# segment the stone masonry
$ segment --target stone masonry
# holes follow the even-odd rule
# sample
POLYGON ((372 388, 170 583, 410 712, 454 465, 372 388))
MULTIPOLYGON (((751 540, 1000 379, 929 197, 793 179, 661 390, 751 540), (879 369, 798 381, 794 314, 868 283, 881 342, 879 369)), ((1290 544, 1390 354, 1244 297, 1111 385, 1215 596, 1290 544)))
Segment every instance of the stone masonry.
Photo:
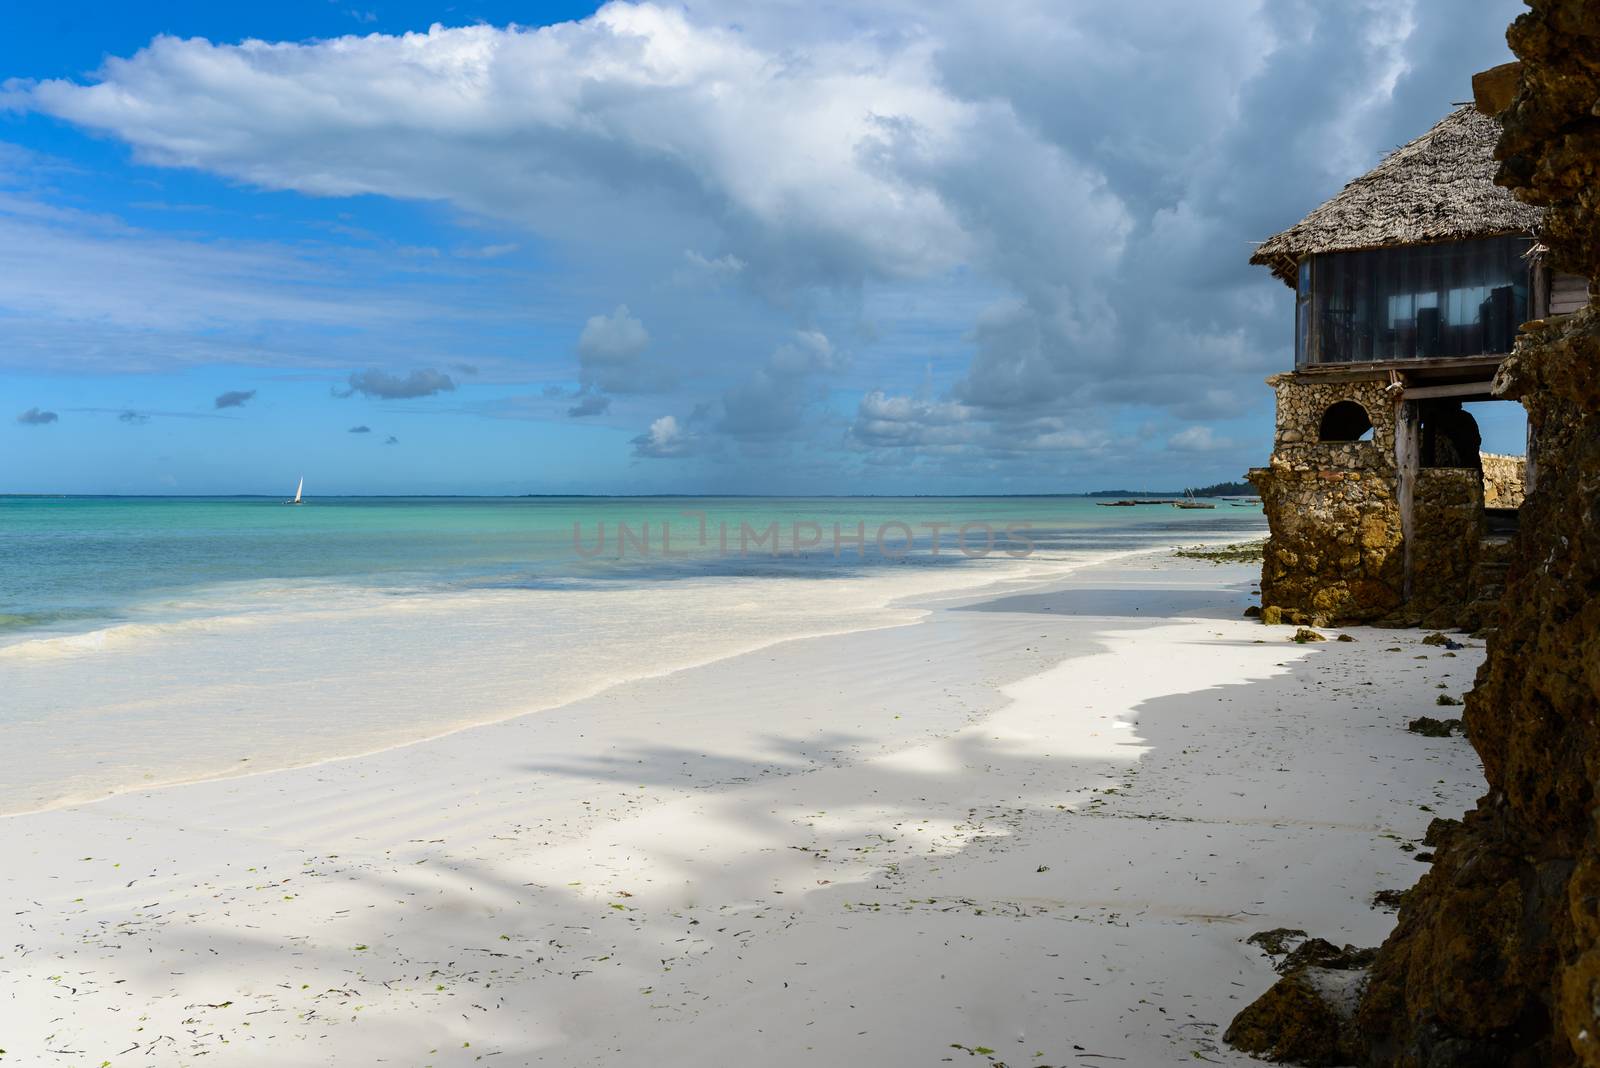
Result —
POLYGON ((1266 380, 1277 396, 1277 434, 1269 467, 1251 470, 1248 477, 1262 497, 1271 530, 1262 567, 1263 622, 1323 625, 1344 621, 1376 620, 1393 614, 1403 603, 1404 571, 1395 456, 1395 405, 1382 380, 1331 381, 1298 374, 1278 374, 1266 380), (1360 404, 1372 424, 1371 438, 1364 441, 1323 441, 1320 432, 1325 413, 1340 400, 1360 404))
POLYGON ((1263 567, 1262 606, 1264 622, 1321 625, 1349 622, 1423 623, 1441 627, 1470 621, 1464 607, 1474 599, 1486 507, 1517 508, 1523 498, 1523 457, 1483 454, 1483 475, 1468 467, 1419 467, 1413 483, 1409 589, 1395 441, 1399 423, 1395 392, 1386 378, 1340 379, 1286 372, 1267 379, 1277 397, 1277 429, 1270 464, 1248 475, 1263 499, 1270 529, 1263 567), (1345 440, 1371 422, 1368 440, 1345 440), (1341 440, 1327 440, 1325 427, 1341 440), (1359 405, 1365 420, 1350 405, 1359 405))

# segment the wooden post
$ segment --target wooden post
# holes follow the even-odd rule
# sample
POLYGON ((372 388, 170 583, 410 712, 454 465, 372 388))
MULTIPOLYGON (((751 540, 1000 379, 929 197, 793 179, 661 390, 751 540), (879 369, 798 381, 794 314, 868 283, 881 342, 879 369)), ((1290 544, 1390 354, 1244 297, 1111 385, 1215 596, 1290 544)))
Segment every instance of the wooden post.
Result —
POLYGON ((1418 407, 1415 402, 1400 400, 1396 402, 1395 445, 1398 481, 1397 496, 1401 523, 1403 563, 1403 600, 1410 601, 1412 594, 1412 560, 1415 488, 1418 472, 1420 444, 1419 438, 1420 422, 1418 407))
POLYGON ((1534 492, 1537 476, 1537 438, 1533 422, 1530 416, 1527 423, 1525 454, 1524 501, 1534 492))
POLYGON ((1533 264, 1531 272, 1532 290, 1530 304, 1531 320, 1539 320, 1547 318, 1550 312, 1550 270, 1540 256, 1533 264))

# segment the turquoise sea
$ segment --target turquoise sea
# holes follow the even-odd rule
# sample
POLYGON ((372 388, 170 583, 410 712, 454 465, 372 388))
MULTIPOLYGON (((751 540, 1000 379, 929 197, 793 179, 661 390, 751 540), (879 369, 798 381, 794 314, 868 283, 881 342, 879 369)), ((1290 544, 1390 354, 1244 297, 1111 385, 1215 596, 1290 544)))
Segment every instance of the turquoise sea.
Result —
POLYGON ((793 637, 909 622, 918 616, 905 599, 1047 575, 1106 555, 1156 546, 1257 537, 1266 527, 1256 506, 1186 511, 1158 505, 1116 509, 1074 497, 912 498, 313 498, 298 507, 268 498, 0 497, 0 814, 96 797, 135 787, 296 764, 367 751, 558 704, 630 678, 667 671, 793 637))

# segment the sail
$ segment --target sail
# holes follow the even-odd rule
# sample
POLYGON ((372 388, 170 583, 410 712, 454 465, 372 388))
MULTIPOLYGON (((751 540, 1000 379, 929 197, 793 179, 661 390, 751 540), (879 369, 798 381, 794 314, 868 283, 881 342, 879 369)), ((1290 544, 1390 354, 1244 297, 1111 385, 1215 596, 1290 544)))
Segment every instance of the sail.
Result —
POLYGON ((293 502, 298 503, 301 501, 302 497, 304 481, 302 476, 299 480, 293 502))

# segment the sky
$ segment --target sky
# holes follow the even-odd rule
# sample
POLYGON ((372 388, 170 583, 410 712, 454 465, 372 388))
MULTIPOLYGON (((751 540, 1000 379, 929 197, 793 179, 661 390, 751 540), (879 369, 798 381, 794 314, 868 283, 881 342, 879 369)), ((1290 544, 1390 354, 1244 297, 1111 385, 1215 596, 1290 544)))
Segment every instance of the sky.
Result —
MULTIPOLYGON (((1261 379, 1292 365, 1293 293, 1248 259, 1250 251, 1470 97, 1470 73, 1510 59, 1503 35, 1519 0, 1065 0, 618 3, 78 2, 13 8, 0 39, 0 493, 281 493, 304 474, 308 493, 1042 493, 1197 485, 1239 477, 1271 450, 1272 395, 1261 379)), ((1520 452, 1518 415, 1482 412, 1486 449, 1520 452)))

